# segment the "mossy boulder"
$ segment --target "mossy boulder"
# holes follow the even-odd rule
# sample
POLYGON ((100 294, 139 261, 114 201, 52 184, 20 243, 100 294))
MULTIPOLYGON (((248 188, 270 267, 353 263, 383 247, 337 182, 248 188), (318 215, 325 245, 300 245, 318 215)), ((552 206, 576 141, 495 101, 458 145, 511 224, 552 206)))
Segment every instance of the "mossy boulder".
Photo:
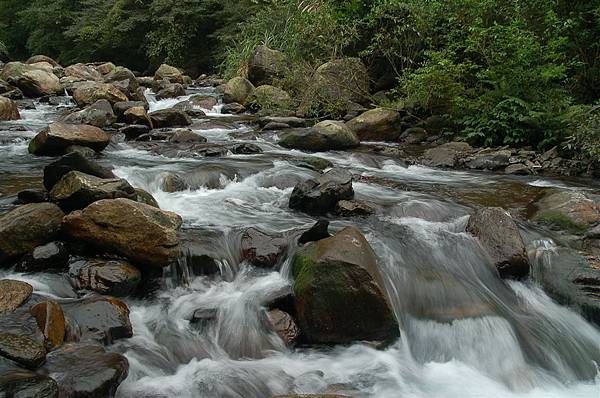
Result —
POLYGON ((597 196, 578 191, 557 191, 547 194, 535 203, 537 210, 533 218, 535 220, 559 229, 566 230, 573 233, 580 234, 584 233, 592 226, 600 223, 600 200, 597 196))
POLYGON ((227 104, 234 103, 244 104, 248 96, 254 91, 255 87, 250 81, 244 78, 240 77, 233 77, 224 87, 223 102, 227 104))
POLYGON ((359 146, 360 142, 355 133, 351 130, 342 122, 327 120, 317 124, 311 128, 291 131, 282 134, 279 143, 283 147, 312 151, 319 151, 336 150, 352 148, 359 146))
POLYGON ((272 85, 278 80, 284 77, 289 67, 289 61, 286 55, 278 50, 274 50, 264 45, 260 45, 255 48, 248 61, 248 79, 256 85, 263 85, 267 84, 272 85))
POLYGON ((154 78, 156 80, 165 80, 171 83, 176 83, 185 84, 185 79, 183 74, 178 68, 171 66, 167 64, 162 64, 155 73, 154 78))
POLYGON ((332 237, 309 243, 298 250, 292 259, 292 271, 295 279, 293 287, 298 321, 304 338, 308 343, 325 344, 345 344, 363 340, 390 343, 399 337, 400 333, 398 324, 386 295, 373 250, 360 231, 353 227, 347 227, 332 237))
POLYGON ((292 107, 293 104, 290 95, 285 91, 276 87, 268 85, 264 85, 262 86, 256 87, 246 99, 245 104, 246 108, 256 111, 289 111, 292 107))

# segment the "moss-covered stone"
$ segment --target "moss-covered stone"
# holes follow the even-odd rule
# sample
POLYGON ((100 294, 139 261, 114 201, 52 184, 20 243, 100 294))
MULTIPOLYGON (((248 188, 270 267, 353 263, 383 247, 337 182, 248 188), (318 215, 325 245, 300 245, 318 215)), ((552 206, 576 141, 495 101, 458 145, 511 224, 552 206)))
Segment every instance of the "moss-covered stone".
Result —
POLYGON ((547 225, 560 229, 568 231, 573 233, 580 234, 584 233, 587 229, 586 225, 577 222, 565 214, 558 211, 552 210, 548 210, 537 213, 534 220, 547 225))
POLYGON ((268 85, 264 85, 255 88, 250 95, 246 98, 245 105, 246 107, 255 111, 286 111, 292 109, 292 100, 289 94, 285 91, 276 87, 268 85))

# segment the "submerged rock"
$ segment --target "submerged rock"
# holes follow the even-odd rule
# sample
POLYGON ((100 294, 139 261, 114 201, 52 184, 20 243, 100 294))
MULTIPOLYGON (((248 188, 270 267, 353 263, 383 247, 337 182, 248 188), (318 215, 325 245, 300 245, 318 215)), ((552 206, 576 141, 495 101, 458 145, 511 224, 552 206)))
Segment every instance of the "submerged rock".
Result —
POLYGON ((398 337, 400 333, 398 324, 385 294, 378 268, 375 254, 363 235, 356 228, 347 227, 332 237, 309 243, 298 250, 293 259, 292 270, 295 279, 294 288, 298 321, 304 337, 308 343, 337 344, 345 344, 362 340, 390 343, 398 337))
POLYGON ((370 205, 364 201, 348 200, 343 200, 336 203, 335 214, 344 217, 368 216, 375 213, 375 209, 370 205))
POLYGON ((95 202, 83 210, 74 212, 64 218, 63 225, 64 232, 72 239, 78 240, 103 250, 120 254, 139 264, 159 267, 166 266, 178 259, 180 253, 179 242, 177 232, 183 220, 175 213, 163 211, 151 206, 126 199, 115 199, 113 200, 102 200, 95 202))
POLYGON ((337 203, 341 200, 351 200, 354 196, 354 192, 352 186, 352 174, 346 170, 334 168, 321 176, 316 180, 308 180, 297 185, 290 196, 289 205, 291 209, 299 210, 309 214, 322 215, 334 210, 337 203))
POLYGON ((100 129, 94 126, 82 124, 71 124, 54 122, 37 134, 29 143, 29 153, 40 156, 57 156, 65 154, 68 147, 76 145, 90 148, 96 151, 101 151, 110 143, 110 136, 100 129))
POLYGON ((478 239, 482 246, 490 256, 499 274, 503 278, 519 278, 527 276, 529 273, 530 267, 526 252, 525 246, 516 224, 510 215, 504 210, 500 208, 484 208, 476 211, 469 220, 466 230, 478 239))
POLYGON ((59 182, 63 177, 63 176, 72 171, 76 171, 104 179, 117 178, 110 169, 104 167, 77 152, 73 152, 65 155, 56 161, 51 163, 44 168, 44 176, 43 180, 44 186, 48 191, 51 191, 55 184, 59 182))
POLYGON ((315 151, 337 150, 357 147, 360 143, 356 134, 347 127, 342 122, 330 121, 323 121, 308 129, 291 131, 282 134, 279 144, 287 148, 315 151))
POLYGON ((91 290, 102 294, 115 296, 119 297, 126 296, 134 292, 141 279, 141 273, 137 268, 125 261, 121 260, 93 259, 80 259, 70 264, 69 274, 76 289, 81 290, 91 290))

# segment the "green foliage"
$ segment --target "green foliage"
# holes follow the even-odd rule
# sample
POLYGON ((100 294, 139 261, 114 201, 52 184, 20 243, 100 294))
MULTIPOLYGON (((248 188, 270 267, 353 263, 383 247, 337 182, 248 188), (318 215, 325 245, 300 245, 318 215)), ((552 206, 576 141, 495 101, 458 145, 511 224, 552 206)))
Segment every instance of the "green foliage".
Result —
POLYGON ((596 105, 592 106, 578 106, 571 108, 566 118, 568 125, 569 139, 565 145, 566 149, 576 152, 578 158, 586 159, 590 159, 600 164, 600 102, 596 105))

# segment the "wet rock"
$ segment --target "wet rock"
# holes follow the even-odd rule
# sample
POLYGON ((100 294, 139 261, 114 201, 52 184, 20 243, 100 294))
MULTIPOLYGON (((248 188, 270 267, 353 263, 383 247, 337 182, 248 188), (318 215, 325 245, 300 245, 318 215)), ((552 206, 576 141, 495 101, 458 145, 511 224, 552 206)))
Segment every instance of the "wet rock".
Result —
POLYGON ((135 93, 139 86, 137 79, 132 71, 127 68, 121 66, 117 66, 109 73, 103 78, 106 83, 113 83, 122 89, 123 92, 128 93, 135 93))
POLYGON ((151 129, 148 125, 130 125, 120 129, 119 132, 125 135, 126 139, 130 140, 131 139, 136 139, 143 136, 149 136, 151 129))
POLYGON ((263 232, 255 228, 249 228, 244 231, 241 238, 242 258, 247 261, 256 266, 266 268, 272 268, 276 266, 287 249, 287 241, 281 236, 271 235, 263 232))
POLYGON ((17 107, 15 103, 10 99, 0 95, 0 121, 16 120, 20 120, 20 115, 17 107))
POLYGON ((346 126, 356 134, 361 141, 397 141, 401 131, 401 122, 400 113, 394 110, 382 108, 377 108, 368 111, 347 122, 346 126))
POLYGON ((133 108, 141 107, 148 111, 148 104, 142 101, 121 101, 123 102, 118 102, 113 105, 113 109, 119 121, 125 121, 124 115, 127 110, 133 108))
POLYGON ((56 381, 59 387, 61 397, 78 398, 110 398, 115 396, 118 386, 127 377, 129 365, 125 357, 117 353, 107 352, 101 346, 86 344, 68 344, 49 354, 44 368, 56 381))
POLYGON ((512 164, 506 167, 504 171, 506 174, 519 175, 529 175, 533 174, 533 170, 526 165, 521 163, 516 163, 518 164, 512 164))
POLYGON ((267 316, 271 327, 288 346, 293 346, 297 341, 300 335, 300 331, 293 318, 287 313, 277 309, 267 311, 267 316))
POLYGON ((59 182, 55 184, 50 193, 51 200, 59 204, 60 207, 66 211, 80 210, 99 200, 106 199, 126 198, 135 200, 137 195, 133 187, 124 179, 103 179, 76 171, 71 171, 65 174, 59 182))
POLYGON ((86 147, 78 145, 71 145, 65 149, 65 154, 73 153, 77 153, 87 158, 91 158, 95 157, 97 153, 93 149, 86 147))
POLYGON ((105 344, 112 344, 116 339, 128 338, 133 335, 132 328, 129 318, 129 310, 126 304, 116 298, 103 296, 97 296, 61 304, 70 329, 78 331, 79 341, 85 342, 86 341, 101 342, 105 344))
POLYGON ((197 324, 202 324, 206 325, 208 323, 215 321, 217 318, 218 313, 217 309, 213 308, 204 308, 195 310, 190 321, 191 322, 197 324))
POLYGON ((62 218, 64 214, 60 208, 54 204, 48 203, 39 203, 37 204, 29 204, 18 207, 5 214, 0 217, 0 265, 7 260, 27 254, 36 247, 53 240, 57 235, 60 230, 62 218))
POLYGON ((86 124, 101 128, 105 127, 117 121, 117 119, 113 111, 111 104, 106 100, 102 99, 80 111, 72 113, 63 119, 64 123, 77 124, 86 124))
POLYGON ((193 95, 188 100, 193 107, 198 107, 204 109, 210 110, 219 103, 216 97, 204 95, 193 95))
POLYGON ((600 201, 596 198, 579 191, 562 191, 560 192, 552 192, 543 197, 534 204, 537 210, 533 218, 537 221, 562 229, 577 233, 583 233, 590 227, 600 222, 600 201))
POLYGON ((329 226, 329 220, 321 219, 314 225, 309 229, 302 234, 298 240, 298 244, 305 244, 309 242, 319 241, 319 240, 327 238, 331 236, 328 230, 329 226))
POLYGON ((73 92, 73 98, 79 107, 85 107, 103 99, 113 104, 120 102, 128 101, 128 97, 117 87, 113 84, 107 83, 87 82, 78 86, 73 92))
POLYGON ((154 207, 125 199, 114 199, 95 202, 82 211, 77 211, 65 217, 63 223, 63 230, 70 238, 82 241, 98 248, 123 255, 138 264, 160 267, 168 265, 179 258, 180 250, 177 232, 181 225, 182 221, 181 217, 174 213, 163 211, 154 207))
POLYGON ((163 176, 161 180, 161 188, 164 192, 168 192, 170 193, 184 191, 190 188, 188 184, 181 176, 170 172, 166 172, 163 176))
POLYGON ((436 167, 456 167, 460 159, 471 153, 473 149, 469 144, 460 142, 450 142, 428 150, 424 154, 422 160, 425 165, 436 167))
POLYGON ((19 204, 42 203, 48 201, 48 194, 46 191, 33 189, 29 189, 21 191, 17 194, 17 200, 19 204))
POLYGON ((165 80, 171 83, 175 83, 184 84, 185 82, 183 73, 178 69, 174 67, 167 64, 162 64, 155 73, 154 78, 156 80, 165 80))
POLYGON ((136 201, 142 203, 149 205, 156 208, 160 208, 160 207, 156 199, 148 192, 140 188, 135 188, 136 195, 136 201))
POLYGON ((63 155, 67 147, 74 145, 88 147, 96 151, 101 151, 110 143, 110 136, 100 129, 96 127, 82 124, 81 125, 56 122, 51 124, 36 135, 29 143, 29 153, 40 156, 54 156, 63 155))
POLYGON ((29 65, 18 62, 10 62, 5 65, 0 74, 0 78, 12 85, 18 88, 28 97, 40 97, 46 95, 63 95, 64 89, 60 82, 59 78, 51 72, 29 65))
POLYGON ((109 179, 112 178, 116 178, 112 171, 87 158, 79 153, 75 152, 63 156, 58 160, 47 165, 44 169, 44 175, 43 182, 46 189, 50 191, 54 186, 58 182, 63 178, 63 176, 72 171, 76 171, 101 178, 109 179))
POLYGON ((315 151, 337 150, 357 147, 360 143, 356 134, 346 127, 342 122, 330 121, 323 121, 308 129, 290 131, 282 134, 279 144, 287 148, 315 151))
POLYGON ((284 76, 289 67, 289 62, 285 54, 279 51, 271 49, 263 44, 254 49, 248 61, 248 77, 250 81, 256 85, 272 84, 284 76))
POLYGON ((266 116, 258 119, 257 121, 260 126, 264 129, 268 125, 272 123, 281 124, 285 124, 291 127, 299 128, 303 128, 308 126, 308 122, 305 118, 290 117, 266 116))
POLYGON ((102 81, 102 75, 97 71, 95 67, 88 65, 78 63, 65 68, 64 72, 66 77, 72 77, 83 80, 88 81, 102 81))
POLYGON ((237 154, 258 154, 263 152, 263 151, 258 145, 249 143, 241 143, 243 144, 238 144, 234 145, 231 149, 232 153, 237 154))
POLYGON ((468 167, 472 169, 489 170, 493 171, 505 168, 510 165, 510 158, 512 154, 510 150, 502 150, 489 153, 482 153, 474 155, 472 159, 465 162, 468 167))
POLYGON ((337 203, 335 210, 336 215, 344 217, 348 217, 367 216, 371 215, 375 213, 375 209, 367 203, 363 201, 349 200, 342 200, 337 203))
POLYGON ((400 135, 399 139, 406 144, 418 144, 423 142, 427 139, 428 135, 427 131, 425 129, 418 127, 412 127, 407 129, 400 135))
POLYGON ((44 62, 49 64, 53 67, 59 67, 60 65, 53 59, 47 56, 43 55, 35 55, 31 57, 24 63, 31 64, 35 64, 40 62, 44 62))
POLYGON ((61 306, 53 301, 44 301, 31 307, 30 311, 37 323, 45 338, 45 346, 48 351, 59 347, 63 343, 66 332, 66 320, 61 306))
POLYGON ((390 343, 400 335, 399 327, 386 297, 374 252, 360 231, 352 227, 347 227, 332 237, 310 243, 300 248, 293 258, 292 266, 298 323, 307 343, 330 344, 344 344, 362 340, 390 343))
POLYGON ((294 158, 287 160, 292 164, 299 167, 310 169, 316 171, 322 172, 326 169, 333 167, 333 164, 329 160, 318 157, 312 156, 306 156, 304 157, 294 158))
POLYGON ((180 110, 184 112, 189 116, 193 118, 202 118, 206 117, 206 113, 202 110, 197 108, 193 105, 192 106, 191 102, 188 100, 177 103, 173 108, 176 109, 180 110))
POLYGON ((133 107, 126 110, 123 115, 124 122, 134 125, 143 125, 148 126, 151 130, 153 127, 152 122, 146 110, 142 107, 133 107))
POLYGON ((152 112, 149 115, 151 119, 152 123, 155 128, 172 127, 182 127, 187 126, 192 124, 191 118, 184 112, 177 109, 172 108, 168 109, 165 109, 152 112))
POLYGON ((263 85, 255 88, 246 99, 244 105, 249 109, 256 111, 272 111, 279 112, 289 110, 292 108, 292 100, 289 94, 280 88, 268 85, 263 85))
POLYGON ((224 114, 238 114, 242 113, 246 111, 246 108, 242 105, 238 103, 232 103, 224 105, 221 109, 221 113, 224 114))
POLYGON ((202 143, 207 142, 207 139, 189 129, 177 129, 170 138, 169 141, 175 143, 183 143, 200 142, 202 143))
POLYGON ((164 87, 158 91, 156 95, 156 99, 159 100, 178 97, 186 95, 185 89, 182 85, 178 83, 169 84, 164 87))
POLYGON ((0 312, 5 312, 14 311, 23 304, 30 298, 33 291, 32 286, 25 282, 6 279, 2 279, 0 282, 0 312))
POLYGON ((103 75, 106 75, 113 71, 116 67, 114 63, 110 62, 106 62, 96 67, 97 71, 103 75))
POLYGON ((65 269, 67 265, 69 257, 69 252, 65 244, 59 241, 51 242, 44 245, 36 247, 33 252, 25 256, 16 266, 16 270, 20 272, 41 272, 51 270, 58 270, 65 269))
POLYGON ((484 249, 489 255, 493 262, 499 274, 503 278, 522 278, 529 274, 530 266, 526 253, 525 246, 516 224, 508 213, 504 210, 500 208, 484 208, 478 210, 470 218, 466 228, 467 232, 476 237, 484 249))
POLYGON ((316 180, 308 180, 297 185, 292 192, 289 203, 291 209, 303 211, 309 214, 322 215, 334 210, 337 203, 341 200, 351 200, 354 196, 354 192, 352 186, 352 174, 346 170, 334 168, 321 176, 316 180))
POLYGON ((0 333, 0 356, 11 360, 28 369, 36 369, 44 362, 46 355, 46 351, 43 345, 27 337, 9 333, 0 333))
POLYGON ((243 104, 255 88, 255 87, 251 82, 244 78, 240 77, 234 77, 225 85, 224 89, 223 98, 223 102, 227 104, 236 103, 243 104))
POLYGON ((0 374, 0 396, 4 398, 59 398, 59 393, 58 386, 52 378, 29 371, 19 369, 6 372, 0 374))
POLYGON ((91 290, 101 294, 110 295, 120 297, 127 296, 134 292, 141 279, 141 274, 139 270, 132 265, 125 261, 121 260, 91 259, 80 259, 70 264, 69 274, 73 283, 75 288, 79 290, 91 290))

